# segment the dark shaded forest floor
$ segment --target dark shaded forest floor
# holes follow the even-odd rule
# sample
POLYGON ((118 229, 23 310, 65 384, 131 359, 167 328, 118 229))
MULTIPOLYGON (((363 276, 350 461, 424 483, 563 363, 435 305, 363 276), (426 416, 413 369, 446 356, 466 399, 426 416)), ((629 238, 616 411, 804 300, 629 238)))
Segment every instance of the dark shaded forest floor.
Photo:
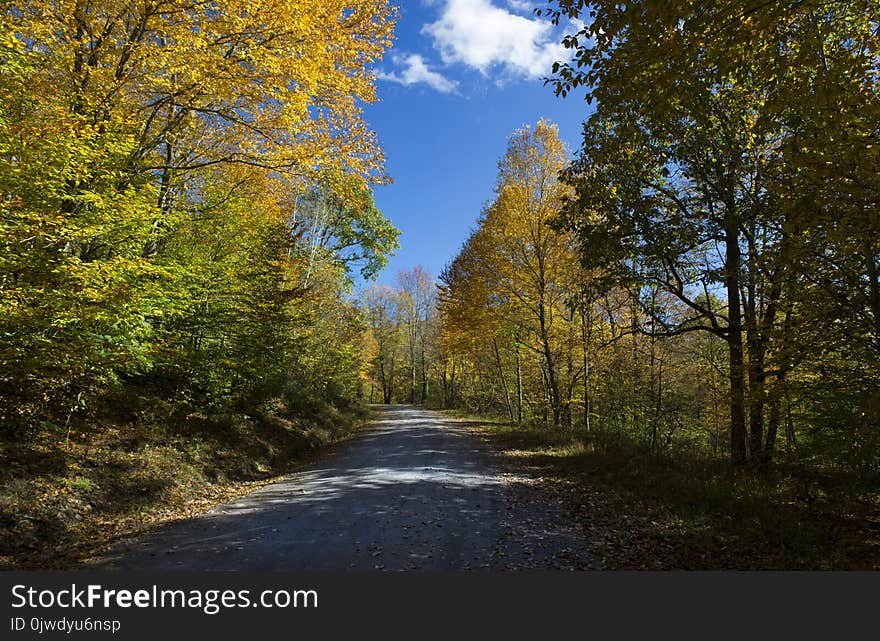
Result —
POLYGON ((779 467, 765 474, 751 470, 733 470, 725 462, 659 460, 634 447, 600 447, 582 433, 513 426, 473 418, 467 422, 486 437, 500 466, 525 476, 563 498, 573 517, 580 523, 598 566, 604 569, 789 570, 880 570, 880 491, 859 484, 857 479, 779 467))
POLYGON ((327 447, 346 438, 367 422, 367 410, 354 407, 342 411, 329 406, 285 419, 283 410, 273 414, 213 417, 177 406, 168 415, 154 398, 125 398, 131 418, 124 419, 121 412, 97 417, 73 429, 67 443, 65 433, 52 432, 25 439, 4 438, 0 443, 0 569, 62 569, 72 567, 122 538, 149 531, 162 524, 189 517, 246 494, 324 454, 327 447))

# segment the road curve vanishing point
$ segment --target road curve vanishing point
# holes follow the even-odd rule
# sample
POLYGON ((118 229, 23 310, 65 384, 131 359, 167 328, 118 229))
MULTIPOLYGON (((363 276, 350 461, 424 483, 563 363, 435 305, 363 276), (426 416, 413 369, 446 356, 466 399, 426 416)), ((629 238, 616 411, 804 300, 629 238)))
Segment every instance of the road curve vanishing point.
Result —
POLYGON ((314 466, 194 518, 170 524, 150 534, 117 544, 107 555, 88 564, 94 568, 138 570, 361 570, 580 569, 592 566, 582 533, 566 516, 559 500, 532 486, 515 487, 516 481, 493 469, 483 443, 465 425, 446 420, 437 413, 406 406, 375 406, 378 417, 369 428, 314 466))

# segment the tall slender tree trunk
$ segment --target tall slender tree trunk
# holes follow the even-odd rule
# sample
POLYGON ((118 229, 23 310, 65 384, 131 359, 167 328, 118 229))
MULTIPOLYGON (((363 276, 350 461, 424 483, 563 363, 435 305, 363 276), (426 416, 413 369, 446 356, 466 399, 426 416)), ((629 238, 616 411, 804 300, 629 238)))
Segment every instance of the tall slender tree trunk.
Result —
POLYGON ((416 401, 417 375, 416 367, 415 346, 415 336, 411 336, 410 349, 410 374, 411 372, 410 385, 409 402, 413 405, 416 401))
POLYGON ((787 451, 793 450, 797 454, 799 450, 795 431, 792 410, 792 402, 789 394, 786 390, 785 396, 786 414, 786 433, 787 451))
MULTIPOLYGON (((174 146, 171 142, 166 140, 165 145, 164 161, 165 165, 161 173, 157 205, 159 210, 166 214, 172 210, 172 167, 175 162, 175 151, 174 146)), ((160 251, 162 226, 160 220, 154 220, 152 225, 149 239, 145 243, 142 252, 143 258, 152 258, 160 251)))
POLYGON ((713 454, 717 457, 720 444, 720 426, 718 406, 718 388, 714 372, 712 372, 712 379, 711 383, 713 415, 713 431, 714 435, 713 454))
POLYGON ((456 373, 457 362, 453 357, 452 364, 450 373, 449 384, 449 398, 450 406, 454 407, 457 403, 456 373))
POLYGON ((497 339, 493 338, 493 345, 500 381, 503 391, 504 398, 508 415, 511 421, 515 420, 514 412, 506 379, 498 345, 497 339))
POLYGON ((516 371, 517 414, 516 419, 516 423, 522 423, 523 419, 523 393, 522 372, 522 368, 520 348, 520 344, 517 338, 515 345, 516 371))
POLYGON ((747 333, 748 359, 748 365, 749 403, 748 407, 749 423, 749 455, 752 463, 760 463, 763 453, 765 422, 764 412, 766 399, 764 362, 765 358, 765 351, 760 331, 749 322, 752 326, 747 333))
POLYGON ((541 301, 539 308, 539 323, 543 353, 546 366, 545 371, 547 382, 549 400, 553 417, 553 423, 554 427, 560 426, 561 412, 561 402, 558 378, 549 339, 549 332, 546 315, 546 305, 541 301))
POLYGON ((568 328, 568 338, 566 348, 566 371, 565 404, 563 410, 563 422, 566 427, 572 428, 574 419, 573 413, 574 395, 574 391, 576 383, 575 360, 576 333, 575 324, 575 319, 576 311, 575 307, 571 307, 569 311, 568 328))
POLYGON ((584 375, 583 382, 584 414, 584 426, 587 433, 591 431, 590 417, 591 409, 589 382, 590 374, 588 345, 590 336, 590 331, 588 323, 589 305, 585 302, 581 309, 582 331, 581 330, 582 346, 582 362, 584 375))
POLYGON ((428 370, 426 356, 424 345, 422 345, 420 357, 422 366, 421 371, 422 380, 421 399, 422 404, 426 403, 429 393, 429 383, 428 370))
MULTIPOLYGON (((755 464, 759 463, 762 453, 765 422, 764 421, 764 381, 763 368, 765 352, 760 327, 758 307, 759 303, 756 280, 762 276, 756 275, 750 268, 745 279, 745 296, 743 301, 745 338, 747 354, 748 406, 748 457, 755 464)), ((757 218, 753 216, 746 239, 749 265, 753 266, 757 265, 757 218)))
MULTIPOLYGON (((780 371, 777 380, 777 388, 774 392, 769 413, 766 439, 763 450, 762 461, 763 465, 768 465, 772 463, 775 457, 779 427, 782 421, 782 403, 783 397, 788 400, 788 393, 786 389, 786 379, 790 368, 790 364, 784 361, 780 366, 780 371)), ((785 318, 786 326, 790 321, 791 311, 790 308, 785 318)), ((790 406, 789 408, 789 419, 790 417, 790 406)))
POLYGON ((734 210, 735 205, 728 202, 725 220, 725 281, 728 299, 728 312, 729 324, 727 336, 729 359, 731 461, 736 465, 745 464, 747 456, 745 402, 745 377, 740 282, 741 259, 739 240, 739 226, 734 210))
POLYGON ((769 465, 773 461, 775 453, 775 447, 781 416, 781 399, 777 396, 770 401, 769 413, 767 427, 767 434, 762 457, 762 464, 769 465))
POLYGON ((392 356, 389 366, 389 371, 387 375, 388 379, 388 384, 386 394, 385 392, 386 397, 385 404, 391 404, 393 400, 394 393, 394 389, 395 369, 396 358, 392 356))
POLYGON ((382 390, 383 403, 387 405, 391 403, 391 383, 386 372, 384 360, 379 362, 379 373, 382 390))
POLYGON ((544 395, 543 412, 543 423, 547 425, 549 418, 549 413, 551 404, 549 386, 546 365, 542 365, 541 368, 542 379, 544 395))
MULTIPOLYGON (((650 337, 649 368, 649 388, 652 399, 653 407, 649 448, 652 453, 656 451, 658 444, 658 432, 659 418, 661 409, 662 387, 662 383, 657 372, 656 339, 652 328, 652 332, 650 337)), ((656 296, 656 289, 653 295, 656 296)))

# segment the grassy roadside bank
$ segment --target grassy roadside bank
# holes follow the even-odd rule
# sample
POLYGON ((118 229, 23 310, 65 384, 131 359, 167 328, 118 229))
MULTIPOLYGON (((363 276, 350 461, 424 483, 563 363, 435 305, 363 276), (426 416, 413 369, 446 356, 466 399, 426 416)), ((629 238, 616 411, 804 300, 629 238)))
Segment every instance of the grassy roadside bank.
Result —
POLYGON ((548 489, 562 496, 573 516, 585 530, 586 544, 593 547, 603 569, 650 569, 751 570, 755 569, 880 570, 880 493, 877 488, 856 487, 854 479, 779 467, 766 475, 747 470, 732 470, 726 463, 695 460, 659 460, 636 448, 618 444, 613 447, 577 432, 515 426, 486 419, 457 416, 483 434, 501 468, 531 476, 548 489))
POLYGON ((150 420, 121 420, 107 416, 90 421, 88 427, 78 427, 69 434, 49 433, 37 439, 0 440, 0 569, 67 569, 101 551, 119 538, 138 534, 162 524, 201 513, 217 505, 243 495, 295 469, 325 453, 328 447, 351 436, 369 420, 369 410, 358 406, 339 408, 329 405, 290 417, 280 407, 269 413, 210 416, 194 411, 179 411, 164 417, 152 407, 150 420))

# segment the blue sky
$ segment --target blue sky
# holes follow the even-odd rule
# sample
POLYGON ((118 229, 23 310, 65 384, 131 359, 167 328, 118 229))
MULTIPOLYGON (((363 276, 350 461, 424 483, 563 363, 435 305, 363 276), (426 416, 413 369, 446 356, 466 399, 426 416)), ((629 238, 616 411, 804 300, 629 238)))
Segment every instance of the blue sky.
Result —
POLYGON ((543 80, 551 71, 552 62, 566 55, 559 42, 564 30, 575 31, 574 25, 554 29, 548 21, 534 17, 531 4, 542 0, 406 0, 400 10, 396 43, 377 70, 379 103, 367 106, 365 116, 378 135, 386 154, 387 170, 395 183, 376 189, 376 205, 401 231, 401 247, 380 276, 379 283, 395 284, 397 272, 420 264, 436 276, 454 256, 470 232, 484 204, 492 198, 498 162, 514 129, 546 117, 559 124, 561 135, 573 150, 578 146, 582 121, 588 116, 588 107, 580 97, 557 98, 543 80))

